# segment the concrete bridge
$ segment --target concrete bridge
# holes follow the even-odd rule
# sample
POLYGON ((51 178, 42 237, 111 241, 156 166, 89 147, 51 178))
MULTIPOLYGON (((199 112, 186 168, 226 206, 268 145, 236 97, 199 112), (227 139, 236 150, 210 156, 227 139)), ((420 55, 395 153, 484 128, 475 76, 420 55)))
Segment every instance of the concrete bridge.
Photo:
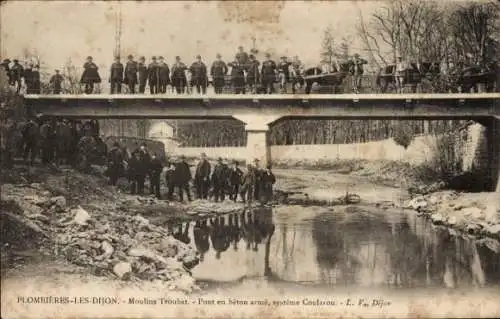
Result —
POLYGON ((205 95, 201 96, 147 95, 26 95, 24 97, 29 114, 41 113, 48 116, 58 116, 71 118, 160 119, 236 119, 244 122, 248 137, 247 141, 248 159, 259 158, 264 166, 271 159, 267 140, 267 133, 270 125, 279 120, 288 118, 303 119, 405 119, 415 120, 432 119, 469 119, 477 121, 487 127, 485 136, 488 152, 488 165, 494 189, 500 193, 500 93, 482 93, 480 94, 360 94, 282 95, 278 94, 266 95, 205 95))

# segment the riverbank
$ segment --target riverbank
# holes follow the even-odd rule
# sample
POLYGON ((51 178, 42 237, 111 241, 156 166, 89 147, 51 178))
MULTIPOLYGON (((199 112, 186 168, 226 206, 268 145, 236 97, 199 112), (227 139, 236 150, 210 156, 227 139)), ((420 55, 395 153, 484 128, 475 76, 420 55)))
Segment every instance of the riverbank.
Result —
POLYGON ((133 196, 123 192, 123 185, 111 188, 97 169, 93 174, 83 174, 72 169, 36 166, 30 169, 25 166, 18 166, 2 175, 1 209, 2 251, 2 276, 10 277, 27 270, 35 264, 47 261, 51 264, 57 263, 61 268, 50 277, 58 273, 73 272, 135 282, 153 282, 168 289, 189 293, 198 289, 189 271, 199 263, 199 256, 195 248, 179 240, 171 226, 184 221, 242 210, 242 204, 225 203, 221 204, 199 201, 183 204, 158 200, 150 196, 133 196))
MULTIPOLYGON (((480 237, 489 237, 500 240, 500 194, 496 193, 460 193, 452 191, 441 191, 426 195, 418 196, 406 202, 404 207, 413 210, 418 214, 429 219, 436 225, 443 225, 470 235, 480 237)), ((500 252, 500 244, 495 250, 500 252)))

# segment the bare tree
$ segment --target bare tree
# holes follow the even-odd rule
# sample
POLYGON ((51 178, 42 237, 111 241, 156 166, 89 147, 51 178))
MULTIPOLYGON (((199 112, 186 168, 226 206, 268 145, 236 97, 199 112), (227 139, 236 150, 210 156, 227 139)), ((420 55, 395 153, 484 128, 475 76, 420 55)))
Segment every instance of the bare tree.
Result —
POLYGON ((462 5, 455 9, 448 19, 448 24, 450 29, 453 49, 453 55, 455 58, 469 54, 473 56, 473 63, 484 64, 494 57, 498 56, 499 52, 500 29, 500 5, 494 2, 482 3, 471 2, 465 5, 462 5))
POLYGON ((445 55, 446 40, 445 24, 442 20, 444 10, 437 2, 413 0, 395 0, 388 1, 372 14, 367 21, 361 14, 357 30, 365 46, 365 50, 369 52, 377 64, 387 65, 393 62, 399 53, 413 61, 440 61, 445 55))

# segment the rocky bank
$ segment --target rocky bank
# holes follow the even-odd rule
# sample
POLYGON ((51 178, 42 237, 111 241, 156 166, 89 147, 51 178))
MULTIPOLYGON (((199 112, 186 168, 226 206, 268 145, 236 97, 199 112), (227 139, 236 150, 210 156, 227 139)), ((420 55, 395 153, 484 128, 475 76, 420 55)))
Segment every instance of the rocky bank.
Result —
MULTIPOLYGON (((495 193, 461 193, 453 191, 440 191, 429 194, 417 196, 405 203, 403 207, 416 211, 416 213, 431 220, 433 224, 446 226, 458 231, 474 236, 481 237, 487 237, 500 240, 500 195, 495 193)), ((500 246, 496 240, 496 244, 492 244, 495 251, 500 252, 500 246)))
POLYGON ((165 225, 216 214, 221 214, 240 210, 243 205, 226 202, 220 204, 203 201, 195 201, 188 204, 182 204, 158 200, 154 198, 128 195, 113 187, 107 186, 104 178, 80 173, 70 169, 37 168, 27 171, 21 169, 9 172, 10 183, 3 183, 1 187, 1 216, 3 236, 2 241, 2 262, 8 262, 10 250, 31 246, 77 265, 91 269, 93 274, 122 280, 141 281, 161 281, 171 289, 188 293, 198 289, 189 271, 199 263, 199 257, 196 249, 174 238, 165 225))

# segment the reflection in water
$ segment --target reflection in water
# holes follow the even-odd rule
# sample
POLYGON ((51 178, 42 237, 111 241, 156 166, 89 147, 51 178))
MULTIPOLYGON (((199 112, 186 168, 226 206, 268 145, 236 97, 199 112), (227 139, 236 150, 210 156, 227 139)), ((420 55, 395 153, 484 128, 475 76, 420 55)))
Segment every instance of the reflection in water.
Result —
POLYGON ((193 275, 200 280, 231 281, 249 277, 288 282, 350 286, 371 286, 404 287, 433 286, 449 287, 496 285, 500 283, 500 255, 470 239, 450 235, 449 230, 434 227, 425 220, 402 212, 389 212, 352 206, 335 211, 306 213, 309 218, 300 219, 293 210, 293 219, 273 212, 268 208, 227 215, 199 221, 179 227, 174 233, 177 238, 189 244, 191 237, 203 260, 193 271, 193 275))

